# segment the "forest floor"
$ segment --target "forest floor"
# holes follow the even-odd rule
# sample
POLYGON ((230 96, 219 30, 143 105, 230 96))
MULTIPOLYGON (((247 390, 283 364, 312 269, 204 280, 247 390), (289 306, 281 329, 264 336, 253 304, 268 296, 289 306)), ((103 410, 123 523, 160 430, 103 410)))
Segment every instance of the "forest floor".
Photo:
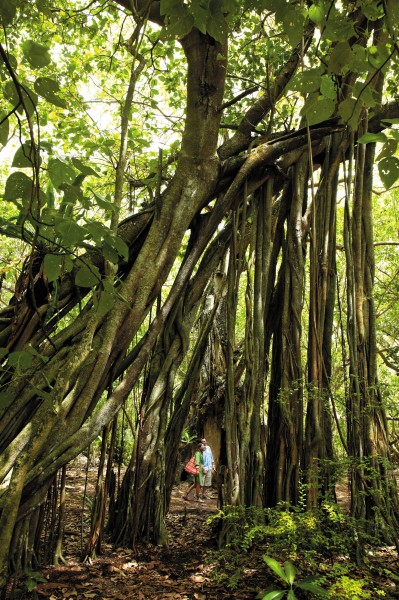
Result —
MULTIPOLYGON (((231 599, 248 600, 259 598, 272 589, 283 589, 262 559, 266 547, 260 546, 246 553, 239 553, 235 566, 226 555, 224 572, 221 560, 215 561, 217 546, 214 527, 208 518, 217 512, 216 490, 211 494, 212 498, 201 503, 183 501, 183 495, 188 485, 184 481, 173 489, 170 510, 167 519, 169 538, 168 548, 151 545, 139 546, 132 550, 104 543, 101 555, 91 562, 81 563, 82 546, 85 542, 89 525, 89 507, 82 508, 82 498, 91 494, 94 490, 95 468, 90 474, 88 486, 85 490, 85 474, 78 469, 69 471, 67 483, 67 510, 63 554, 66 564, 42 568, 35 589, 29 593, 21 591, 13 596, 19 600, 31 598, 35 600, 223 600, 231 599)), ((343 595, 339 598, 399 598, 399 567, 396 553, 393 548, 384 548, 378 553, 377 562, 378 568, 373 571, 373 587, 381 591, 371 595, 365 589, 363 595, 343 595)), ((339 501, 344 508, 347 503, 346 486, 340 486, 338 493, 339 501)), ((362 580, 362 572, 358 571, 350 575, 357 581, 362 580)), ((299 591, 298 598, 306 598, 299 591)))

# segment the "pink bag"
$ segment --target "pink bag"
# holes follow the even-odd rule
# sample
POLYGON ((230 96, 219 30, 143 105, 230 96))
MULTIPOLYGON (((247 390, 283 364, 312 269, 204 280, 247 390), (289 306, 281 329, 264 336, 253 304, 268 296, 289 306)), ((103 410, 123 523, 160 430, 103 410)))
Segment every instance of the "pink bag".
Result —
POLYGON ((193 456, 188 462, 184 468, 185 471, 190 474, 194 475, 198 473, 197 466, 196 468, 195 461, 195 456, 193 456))

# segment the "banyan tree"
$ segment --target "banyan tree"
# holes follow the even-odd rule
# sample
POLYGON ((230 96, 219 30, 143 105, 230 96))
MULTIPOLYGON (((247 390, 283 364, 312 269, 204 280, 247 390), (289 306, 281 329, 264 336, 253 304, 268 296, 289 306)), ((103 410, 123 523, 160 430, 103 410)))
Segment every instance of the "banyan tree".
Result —
MULTIPOLYGON (((387 540, 399 547, 399 506, 392 471, 389 431, 378 375, 376 313, 374 301, 373 185, 392 186, 399 173, 397 150, 399 109, 396 95, 399 19, 393 0, 360 0, 353 2, 262 0, 114 0, 93 2, 41 0, 33 4, 15 0, 0 4, 2 88, 0 135, 4 156, 0 225, 6 266, 2 265, 3 303, 0 313, 0 547, 1 583, 16 569, 36 563, 45 499, 58 473, 102 433, 110 436, 117 414, 135 393, 134 445, 119 494, 109 516, 108 531, 116 542, 131 545, 143 540, 167 544, 165 517, 178 463, 179 440, 190 414, 217 415, 225 477, 223 502, 234 505, 274 506, 281 501, 295 505, 303 485, 309 511, 334 490, 334 433, 348 457, 352 515, 382 529, 387 540), (338 415, 332 383, 335 365, 332 340, 342 337, 345 406, 338 415), (345 294, 337 284, 337 248, 342 263, 339 280, 345 282, 345 294)), ((95 548, 98 531, 94 526, 87 553, 95 548)))

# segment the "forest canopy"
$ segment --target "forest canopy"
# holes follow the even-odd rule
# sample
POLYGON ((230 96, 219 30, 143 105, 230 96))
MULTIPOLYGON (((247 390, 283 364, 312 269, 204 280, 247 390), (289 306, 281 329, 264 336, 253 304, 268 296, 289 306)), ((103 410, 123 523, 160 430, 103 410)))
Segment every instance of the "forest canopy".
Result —
MULTIPOLYGON (((347 475, 351 491, 350 514, 399 549, 399 506, 393 468, 398 459, 398 324, 397 286, 399 138, 398 67, 399 14, 394 0, 318 1, 272 0, 34 0, 0 0, 1 39, 0 170, 0 302, 0 584, 18 568, 34 563, 46 493, 58 472, 102 435, 112 468, 119 414, 127 415, 131 440, 124 478, 107 525, 115 541, 131 546, 139 539, 167 544, 165 517, 179 464, 180 442, 185 431, 197 436, 212 430, 224 473, 223 504, 271 507, 283 502, 296 507, 303 489, 307 511, 334 495, 337 479, 347 475)), ((97 541, 94 533, 86 552, 93 552, 97 541)))

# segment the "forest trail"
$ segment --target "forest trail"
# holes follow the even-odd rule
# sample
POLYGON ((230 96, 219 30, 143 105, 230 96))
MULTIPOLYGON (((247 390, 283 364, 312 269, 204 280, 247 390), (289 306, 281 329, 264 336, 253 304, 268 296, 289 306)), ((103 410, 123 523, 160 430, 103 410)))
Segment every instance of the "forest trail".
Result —
MULTIPOLYGON (((81 561, 84 545, 87 540, 90 526, 90 506, 94 493, 97 469, 93 466, 86 475, 82 468, 70 468, 67 475, 67 505, 63 552, 66 564, 38 569, 37 586, 32 592, 20 591, 13 596, 19 600, 231 600, 254 600, 273 583, 274 577, 265 567, 261 557, 264 551, 261 546, 245 556, 241 564, 235 565, 240 574, 240 582, 236 589, 227 586, 235 566, 226 564, 226 572, 220 571, 223 562, 219 562, 217 576, 215 559, 210 557, 210 551, 217 551, 216 529, 208 518, 217 513, 217 492, 213 489, 212 498, 201 503, 191 500, 187 502, 182 499, 187 487, 187 481, 173 487, 170 509, 167 519, 169 538, 169 548, 139 544, 134 550, 121 547, 116 547, 104 540, 101 554, 90 563, 81 561)), ((348 487, 345 483, 337 484, 337 498, 344 511, 349 507, 348 487)), ((397 556, 394 551, 381 554, 381 564, 397 573, 397 556)), ((381 577, 381 589, 392 591, 385 598, 399 598, 399 593, 394 582, 388 583, 385 576, 381 577)))
MULTIPOLYGON (((25 593, 17 598, 30 598, 58 600, 225 600, 235 598, 244 600, 255 598, 259 590, 259 580, 248 583, 248 589, 234 592, 211 579, 210 574, 213 567, 205 561, 207 550, 217 549, 212 524, 207 522, 209 516, 217 512, 216 489, 212 494, 212 498, 201 503, 192 500, 187 502, 182 499, 187 486, 185 481, 173 488, 167 523, 169 535, 169 547, 165 548, 152 545, 140 545, 134 550, 114 546, 105 542, 100 555, 90 564, 81 562, 82 546, 86 541, 90 518, 88 505, 82 512, 82 501, 85 491, 85 478, 82 472, 72 470, 68 472, 67 487, 67 509, 63 553, 67 564, 47 567, 40 570, 46 581, 38 582, 33 595, 25 593)), ((89 499, 94 487, 96 470, 92 469, 89 475, 86 494, 89 499)))

